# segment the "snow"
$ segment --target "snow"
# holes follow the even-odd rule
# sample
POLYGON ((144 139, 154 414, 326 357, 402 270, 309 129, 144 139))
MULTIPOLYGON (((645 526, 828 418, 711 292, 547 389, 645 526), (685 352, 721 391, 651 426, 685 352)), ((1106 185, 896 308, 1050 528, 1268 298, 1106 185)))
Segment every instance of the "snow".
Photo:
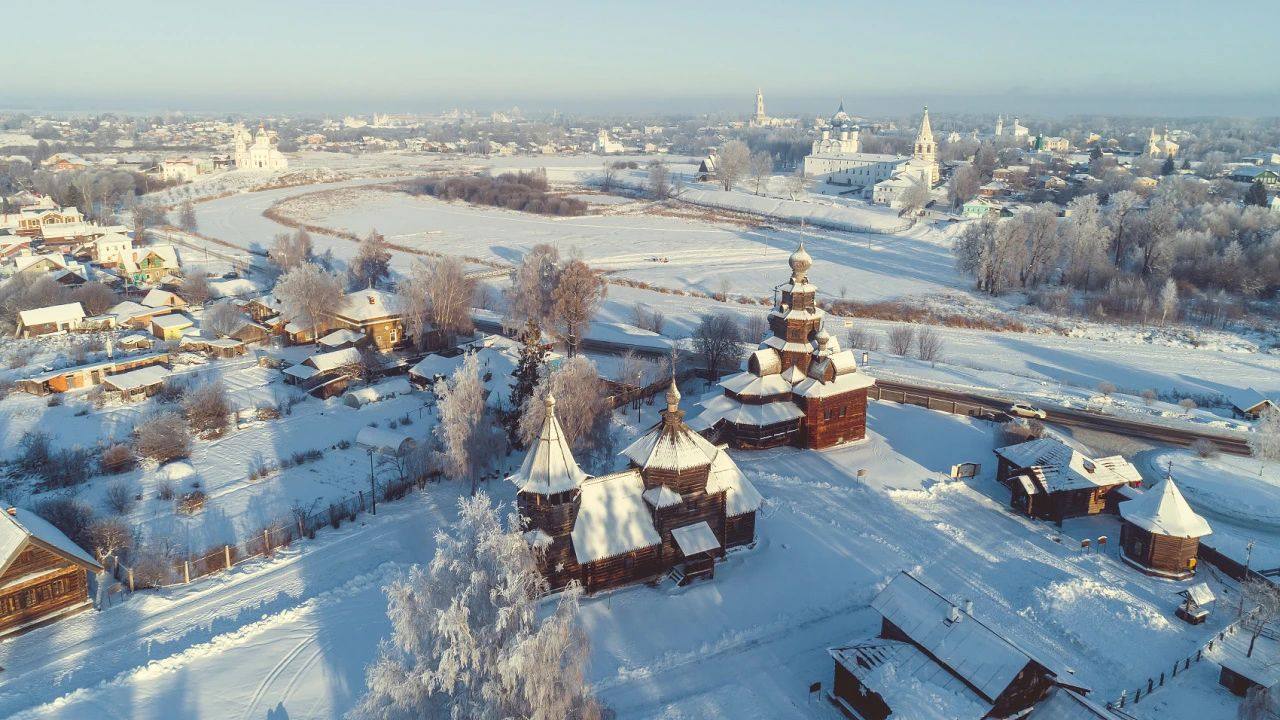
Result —
POLYGON ((399 455, 407 448, 415 444, 413 439, 406 434, 378 427, 364 427, 357 432, 356 439, 356 444, 361 447, 375 452, 392 455, 399 455))
POLYGON ((107 376, 102 380, 104 385, 127 393, 163 382, 172 374, 171 370, 161 365, 151 365, 141 368, 107 376))
POLYGON ((581 469, 574 458, 568 441, 555 414, 555 400, 549 392, 545 399, 546 410, 543 424, 535 444, 527 451, 524 461, 519 470, 507 479, 524 492, 548 496, 578 488, 588 477, 581 469))
POLYGON ((720 446, 720 451, 711 465, 706 492, 711 493, 726 490, 726 517, 730 518, 761 509, 763 497, 742 473, 727 451, 726 446, 720 446))
POLYGON ((13 513, 8 512, 9 508, 5 508, 0 514, 0 566, 7 566, 19 548, 32 538, 56 549, 65 555, 75 559, 92 568, 97 569, 101 567, 97 561, 83 549, 70 540, 66 535, 34 512, 21 508, 13 508, 13 513))
POLYGON ((1092 459, 1055 437, 1044 437, 1017 444, 998 448, 996 453, 1017 467, 1033 470, 1042 481, 1049 492, 1111 486, 1142 481, 1142 477, 1134 466, 1120 456, 1092 459))
POLYGON ((690 525, 672 529, 672 535, 681 551, 686 557, 719 549, 720 545, 714 533, 704 520, 690 525))
POLYGON ((892 640, 877 639, 846 647, 834 648, 829 651, 832 657, 859 680, 865 687, 881 696, 892 710, 893 716, 918 720, 977 720, 990 711, 990 706, 959 679, 911 644, 892 640))
POLYGON ((644 484, 638 470, 629 470, 598 478, 593 478, 581 484, 581 505, 572 533, 573 549, 579 563, 584 564, 660 544, 661 540, 653 525, 652 518, 643 500, 644 484))
POLYGON ((1208 535, 1212 532, 1208 523, 1191 509, 1171 478, 1166 478, 1144 492, 1134 493, 1132 499, 1120 503, 1118 510, 1121 516, 1129 522, 1152 533, 1169 537, 1196 538, 1208 535))
POLYGON ((683 500, 682 496, 664 485, 658 485, 648 489, 643 494, 644 500, 656 509, 662 509, 678 505, 683 504, 683 500))
POLYGON ((801 397, 810 398, 824 398, 856 390, 868 388, 875 384, 875 379, 865 373, 847 372, 836 376, 834 380, 827 382, 811 377, 806 378, 795 386, 795 394, 801 397))
POLYGON ((22 311, 18 312, 20 324, 24 327, 30 327, 38 325, 61 323, 75 323, 86 317, 80 302, 76 302, 22 311))
POLYGON ((398 315, 400 304, 399 298, 395 294, 375 289, 369 289, 352 292, 346 295, 342 303, 335 312, 337 316, 357 322, 364 322, 398 315))

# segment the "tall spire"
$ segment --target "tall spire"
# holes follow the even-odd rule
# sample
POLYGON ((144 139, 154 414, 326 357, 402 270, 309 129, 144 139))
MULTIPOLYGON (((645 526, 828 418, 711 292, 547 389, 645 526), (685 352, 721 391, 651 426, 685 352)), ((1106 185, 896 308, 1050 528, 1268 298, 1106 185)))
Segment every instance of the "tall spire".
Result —
POLYGON ((555 415, 555 398, 549 391, 544 398, 545 415, 540 434, 530 447, 521 468, 507 479, 519 486, 521 492, 543 495, 550 495, 575 489, 588 477, 576 463, 567 439, 555 415))
POLYGON ((923 110, 923 115, 921 125, 917 139, 918 141, 925 140, 932 142, 934 138, 931 126, 927 104, 923 110))

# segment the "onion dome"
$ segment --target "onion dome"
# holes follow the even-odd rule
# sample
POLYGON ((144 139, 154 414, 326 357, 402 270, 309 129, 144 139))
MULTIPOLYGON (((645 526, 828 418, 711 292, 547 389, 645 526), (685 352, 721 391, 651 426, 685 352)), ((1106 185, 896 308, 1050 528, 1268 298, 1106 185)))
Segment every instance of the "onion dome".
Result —
POLYGON ((668 412, 677 412, 681 398, 681 394, 678 390, 675 380, 673 379, 665 395, 668 412))
POLYGON ((789 258, 789 264, 793 273, 793 277, 801 280, 805 279, 807 271, 812 267, 812 258, 805 249, 802 241, 795 252, 793 252, 789 258))

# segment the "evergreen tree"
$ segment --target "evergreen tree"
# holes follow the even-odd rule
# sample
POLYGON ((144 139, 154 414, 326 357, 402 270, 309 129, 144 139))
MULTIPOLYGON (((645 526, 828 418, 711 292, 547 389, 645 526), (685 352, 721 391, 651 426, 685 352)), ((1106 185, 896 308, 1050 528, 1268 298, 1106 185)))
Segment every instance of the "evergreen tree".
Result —
POLYGON ((526 402, 533 394, 540 381, 548 347, 542 343, 540 330, 534 319, 529 319, 520 337, 521 345, 519 360, 513 375, 513 382, 510 397, 510 407, 504 419, 504 424, 513 445, 520 445, 518 430, 521 412, 526 402))
POLYGON ((1255 180, 1246 193, 1244 199, 1245 204, 1263 207, 1267 206, 1267 193, 1266 188, 1260 180, 1255 180))
POLYGON ((1173 157, 1170 156, 1165 158, 1161 168, 1160 173, 1163 176, 1171 175, 1175 172, 1176 168, 1173 157))
POLYGON ((1104 156, 1101 148, 1099 145, 1095 144, 1091 149, 1089 155, 1091 161, 1095 161, 1100 159, 1104 156))
POLYGON ((1181 166, 1181 170, 1190 170, 1191 168, 1189 159, 1184 159, 1181 166))

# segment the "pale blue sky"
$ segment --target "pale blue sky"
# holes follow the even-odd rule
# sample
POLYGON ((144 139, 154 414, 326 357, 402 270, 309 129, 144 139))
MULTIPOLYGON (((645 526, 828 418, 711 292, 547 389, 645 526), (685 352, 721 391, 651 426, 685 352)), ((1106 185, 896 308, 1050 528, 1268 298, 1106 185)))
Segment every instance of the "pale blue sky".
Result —
POLYGON ((245 111, 412 111, 464 106, 623 112, 748 110, 757 84, 778 113, 827 111, 841 96, 865 112, 898 112, 925 102, 951 111, 1098 112, 1173 114, 1276 114, 1280 87, 1274 67, 1280 6, 1275 0, 988 2, 701 2, 697 0, 636 2, 461 0, 447 2, 225 0, 221 2, 0 0, 0 23, 14 29, 0 76, 0 107, 245 111))

